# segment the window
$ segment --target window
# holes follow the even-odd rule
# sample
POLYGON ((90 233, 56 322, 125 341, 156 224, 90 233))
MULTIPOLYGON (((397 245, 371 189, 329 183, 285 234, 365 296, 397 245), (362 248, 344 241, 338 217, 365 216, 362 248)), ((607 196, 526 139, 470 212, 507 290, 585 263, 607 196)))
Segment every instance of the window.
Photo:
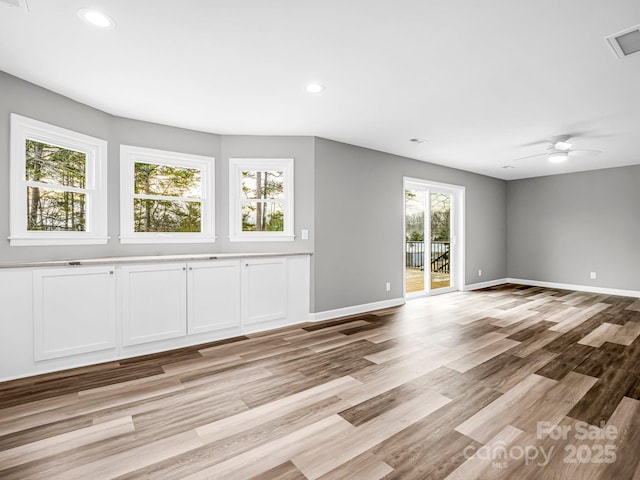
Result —
POLYGON ((293 159, 241 158, 231 158, 230 163, 230 241, 294 241, 293 184, 293 159))
POLYGON ((107 243, 107 141, 101 140, 11 113, 11 150, 10 159, 11 171, 10 194, 10 244, 14 246, 103 244, 107 243))
POLYGON ((122 145, 121 153, 121 243, 181 243, 214 242, 214 158, 122 145))

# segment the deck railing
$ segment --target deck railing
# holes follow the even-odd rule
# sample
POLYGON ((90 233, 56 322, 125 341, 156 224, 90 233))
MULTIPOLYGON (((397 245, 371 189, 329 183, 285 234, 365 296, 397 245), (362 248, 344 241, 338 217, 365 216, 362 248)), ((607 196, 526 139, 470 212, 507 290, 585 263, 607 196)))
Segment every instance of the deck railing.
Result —
POLYGON ((405 266, 411 268, 424 268, 424 259, 425 245, 423 241, 407 241, 405 247, 405 253, 406 259, 405 266))
MULTIPOLYGON (((431 259, 430 264, 431 272, 449 273, 450 265, 450 242, 434 241, 431 244, 431 259)), ((413 268, 419 268, 424 269, 425 245, 424 241, 407 241, 405 248, 406 267, 413 268)))

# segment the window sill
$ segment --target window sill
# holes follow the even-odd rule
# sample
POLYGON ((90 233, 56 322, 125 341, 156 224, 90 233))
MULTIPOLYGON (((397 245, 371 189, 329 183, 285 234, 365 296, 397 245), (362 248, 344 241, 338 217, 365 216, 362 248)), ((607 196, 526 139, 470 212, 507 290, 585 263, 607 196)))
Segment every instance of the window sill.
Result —
POLYGON ((110 237, 102 236, 68 236, 48 235, 45 235, 18 237, 9 237, 10 246, 57 246, 90 245, 94 245, 107 244, 110 237))
POLYGON ((229 242, 276 242, 295 241, 295 235, 281 234, 253 234, 249 235, 229 235, 229 242))
POLYGON ((165 244, 172 243, 176 244, 197 243, 215 243, 217 237, 213 236, 205 236, 201 235, 193 236, 170 234, 157 234, 148 235, 142 234, 140 235, 119 237, 121 244, 165 244))

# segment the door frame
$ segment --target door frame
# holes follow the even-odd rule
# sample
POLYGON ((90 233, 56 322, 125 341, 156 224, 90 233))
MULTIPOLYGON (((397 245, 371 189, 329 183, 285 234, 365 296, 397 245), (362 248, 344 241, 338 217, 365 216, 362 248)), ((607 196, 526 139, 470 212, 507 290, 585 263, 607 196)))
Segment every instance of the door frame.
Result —
MULTIPOLYGON (((403 277, 403 299, 435 295, 455 291, 464 291, 465 280, 465 187, 417 178, 404 176, 403 181, 402 199, 403 209, 403 242, 402 255, 403 277), (431 190, 451 194, 451 259, 453 266, 451 270, 451 286, 433 291, 427 286, 425 278, 425 291, 407 294, 406 287, 406 216, 405 193, 408 188, 424 188, 429 194, 431 190)), ((430 234, 430 219, 426 218, 427 211, 425 213, 425 237, 430 234)), ((432 253, 429 249, 429 260, 432 253)), ((425 241, 425 256, 427 250, 425 241)), ((427 263, 425 259, 425 268, 427 263)))

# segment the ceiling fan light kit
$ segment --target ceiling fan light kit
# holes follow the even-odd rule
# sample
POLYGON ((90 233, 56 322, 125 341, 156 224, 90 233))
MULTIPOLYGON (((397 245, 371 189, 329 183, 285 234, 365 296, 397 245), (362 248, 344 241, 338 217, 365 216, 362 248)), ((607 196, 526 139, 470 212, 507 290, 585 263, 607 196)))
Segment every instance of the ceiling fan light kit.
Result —
POLYGON ((568 158, 568 152, 566 151, 557 151, 549 153, 548 158, 549 162, 556 163, 565 162, 568 158))
POLYGON ((571 149, 573 145, 572 144, 565 141, 557 141, 553 147, 557 150, 563 151, 567 151, 571 149))

